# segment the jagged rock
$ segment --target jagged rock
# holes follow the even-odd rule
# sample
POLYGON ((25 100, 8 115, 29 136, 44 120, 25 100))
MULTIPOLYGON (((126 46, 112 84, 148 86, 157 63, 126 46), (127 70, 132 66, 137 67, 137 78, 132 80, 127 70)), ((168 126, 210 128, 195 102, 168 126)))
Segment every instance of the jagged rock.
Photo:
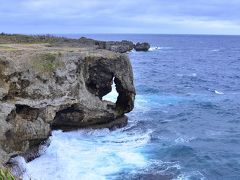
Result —
POLYGON ((82 45, 89 46, 94 46, 99 49, 104 49, 109 50, 114 52, 125 53, 129 51, 133 50, 134 46, 134 43, 130 41, 125 40, 121 41, 103 41, 95 40, 88 38, 82 37, 79 39, 79 43, 82 45))
POLYGON ((109 50, 114 52, 125 53, 130 51, 133 50, 134 46, 133 42, 125 40, 121 41, 104 41, 96 40, 84 37, 81 37, 78 41, 74 40, 66 41, 62 41, 53 43, 51 46, 56 46, 61 47, 65 46, 76 47, 85 47, 98 49, 102 49, 109 50))
POLYGON ((0 168, 3 168, 3 165, 9 160, 10 156, 3 150, 1 146, 0 147, 0 168))
POLYGON ((79 44, 83 46, 91 47, 95 47, 99 49, 106 49, 106 43, 105 41, 101 41, 88 38, 84 37, 81 37, 78 41, 79 44))
POLYGON ((105 50, 99 50, 92 48, 82 48, 69 46, 60 47, 56 46, 48 47, 39 44, 31 45, 21 45, 15 44, 9 45, 12 49, 8 50, 0 49, 0 144, 0 165, 5 163, 10 156, 24 153, 34 148, 49 137, 51 130, 56 129, 69 130, 81 128, 109 128, 120 127, 126 125, 127 119, 124 114, 131 111, 134 106, 135 90, 133 83, 133 77, 132 68, 129 60, 126 55, 105 50), (110 92, 113 81, 114 79, 119 96, 116 103, 103 101, 102 97, 110 92))
POLYGON ((145 42, 144 43, 140 43, 138 42, 134 47, 135 50, 138 51, 148 51, 150 48, 150 44, 145 42))
POLYGON ((129 51, 133 50, 134 46, 133 42, 124 40, 125 41, 112 41, 106 42, 106 46, 105 49, 112 51, 121 53, 125 53, 129 51))

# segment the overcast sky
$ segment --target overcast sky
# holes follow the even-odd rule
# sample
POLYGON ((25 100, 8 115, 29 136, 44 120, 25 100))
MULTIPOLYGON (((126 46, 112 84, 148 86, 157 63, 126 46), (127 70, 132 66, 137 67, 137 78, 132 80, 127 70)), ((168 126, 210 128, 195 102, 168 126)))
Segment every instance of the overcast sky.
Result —
POLYGON ((144 33, 167 34, 240 34, 240 0, 0 0, 0 31, 10 33, 28 33, 32 34, 39 33, 55 33, 59 34, 70 33, 144 33))

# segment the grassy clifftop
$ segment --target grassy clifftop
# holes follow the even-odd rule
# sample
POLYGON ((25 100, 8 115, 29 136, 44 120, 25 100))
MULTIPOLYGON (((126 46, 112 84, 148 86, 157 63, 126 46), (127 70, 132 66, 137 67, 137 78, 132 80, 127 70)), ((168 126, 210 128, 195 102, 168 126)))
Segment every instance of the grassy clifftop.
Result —
POLYGON ((13 34, 9 34, 1 33, 0 36, 0 44, 13 43, 46 43, 63 42, 67 42, 71 40, 71 39, 66 38, 62 37, 58 37, 51 35, 31 35, 13 34))

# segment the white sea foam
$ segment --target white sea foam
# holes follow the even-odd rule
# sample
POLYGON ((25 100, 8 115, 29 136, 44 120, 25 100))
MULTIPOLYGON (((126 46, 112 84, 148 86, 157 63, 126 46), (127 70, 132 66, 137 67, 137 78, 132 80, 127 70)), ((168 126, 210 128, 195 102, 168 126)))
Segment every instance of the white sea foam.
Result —
POLYGON ((179 77, 185 77, 183 76, 188 77, 197 77, 197 73, 186 74, 182 74, 178 73, 175 75, 179 77))
POLYGON ((197 77, 197 73, 192 73, 191 76, 193 77, 197 77))
POLYGON ((114 103, 117 101, 118 93, 116 89, 116 85, 115 84, 113 79, 112 90, 109 94, 105 95, 102 99, 108 101, 110 101, 114 103))
POLYGON ((173 180, 189 180, 193 179, 206 180, 205 176, 200 172, 198 171, 192 171, 194 172, 184 173, 181 174, 176 178, 173 180))
POLYGON ((26 168, 27 170, 23 179, 28 180, 29 176, 33 179, 39 180, 58 179, 60 180, 65 179, 79 180, 77 179, 107 179, 107 176, 111 174, 117 173, 124 169, 136 169, 145 167, 147 163, 144 156, 139 149, 149 141, 151 131, 143 133, 145 134, 135 132, 135 134, 129 134, 120 130, 112 132, 106 129, 102 130, 85 130, 65 133, 60 131, 54 131, 52 136, 50 145, 42 156, 27 164, 26 168))
POLYGON ((163 175, 170 174, 174 171, 181 170, 182 168, 179 163, 180 162, 164 162, 160 160, 151 160, 148 162, 148 166, 143 169, 141 169, 141 174, 163 175))
POLYGON ((210 51, 214 52, 219 52, 221 50, 219 49, 214 49, 210 51))
POLYGON ((183 144, 188 143, 195 139, 194 137, 179 137, 175 139, 175 143, 179 144, 183 144))
POLYGON ((215 94, 222 95, 225 93, 215 90, 215 92, 214 90, 215 94))
MULTIPOLYGON (((127 127, 113 131, 107 129, 97 130, 83 130, 71 132, 54 131, 50 139, 50 145, 45 150, 40 157, 25 165, 26 170, 23 180, 35 179, 33 180, 46 180, 50 179, 59 180, 63 180, 67 179, 76 180, 82 179, 91 180, 95 179, 100 180, 110 179, 119 173, 126 172, 133 174, 143 173, 148 174, 153 172, 161 175, 162 174, 181 169, 181 166, 176 162, 163 162, 160 160, 152 161, 145 152, 149 147, 148 145, 151 139, 152 130, 147 129, 137 126, 139 118, 130 118, 130 122, 127 127)), ((150 95, 144 96, 138 95, 136 98, 136 107, 131 117, 140 115, 137 112, 141 113, 150 108, 149 104, 159 107, 165 104, 181 102, 183 99, 176 96, 159 96, 150 95)), ((179 143, 185 143, 186 139, 183 140, 179 139, 179 143)))
POLYGON ((170 47, 152 47, 148 50, 150 51, 163 50, 168 50, 173 48, 170 47))

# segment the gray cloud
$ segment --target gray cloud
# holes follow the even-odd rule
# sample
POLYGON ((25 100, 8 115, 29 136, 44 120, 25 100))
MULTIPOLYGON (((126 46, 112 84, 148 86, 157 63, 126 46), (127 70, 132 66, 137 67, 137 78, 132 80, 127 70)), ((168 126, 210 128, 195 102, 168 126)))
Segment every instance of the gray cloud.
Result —
POLYGON ((221 34, 240 34, 240 10, 240 0, 200 0, 196 1, 190 0, 147 0, 131 0, 119 0, 117 1, 109 0, 25 0, 0 0, 0 31, 18 33, 176 33, 221 34))

